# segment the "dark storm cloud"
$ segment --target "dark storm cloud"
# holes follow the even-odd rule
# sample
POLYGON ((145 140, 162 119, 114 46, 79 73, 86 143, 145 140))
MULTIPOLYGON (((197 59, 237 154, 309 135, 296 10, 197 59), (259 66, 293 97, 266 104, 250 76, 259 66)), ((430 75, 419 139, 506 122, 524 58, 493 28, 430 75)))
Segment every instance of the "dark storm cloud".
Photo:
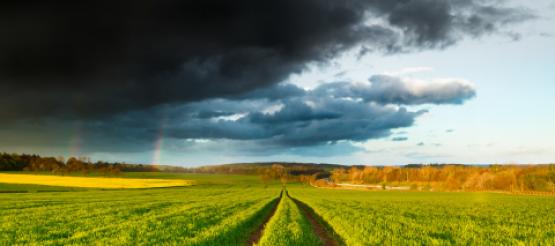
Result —
POLYGON ((247 99, 252 98, 256 99, 259 98, 263 98, 271 100, 275 100, 280 99, 292 97, 301 96, 305 94, 305 92, 303 89, 291 84, 278 84, 275 86, 267 87, 259 89, 254 90, 234 98, 239 99, 247 99))
POLYGON ((402 105, 441 104, 460 104, 476 95, 474 88, 467 82, 455 79, 436 81, 413 81, 391 76, 380 75, 372 77, 369 82, 356 84, 339 82, 327 83, 310 90, 306 90, 290 84, 281 84, 240 97, 241 99, 226 100, 222 99, 205 101, 188 108, 179 108, 183 115, 189 115, 188 119, 175 119, 167 125, 167 136, 179 139, 232 139, 265 141, 265 144, 278 145, 285 147, 320 145, 342 141, 359 141, 390 136, 393 129, 412 126, 416 118, 427 111, 410 111, 402 105), (233 117, 223 118, 216 115, 211 118, 202 118, 194 113, 182 113, 197 110, 209 111, 213 109, 223 109, 233 117), (282 93, 282 91, 292 91, 296 93, 282 93))
POLYGON ((33 128, 32 123, 3 129, 9 132, 26 132, 25 139, 39 138, 36 142, 41 142, 40 137, 48 129, 59 129, 51 132, 55 135, 65 136, 65 143, 69 146, 77 131, 79 139, 87 140, 82 143, 83 151, 93 152, 142 151, 149 150, 160 136, 175 140, 179 146, 179 140, 203 139, 214 140, 234 140, 255 141, 268 147, 272 152, 307 146, 321 146, 342 141, 362 141, 390 136, 394 129, 412 126, 416 118, 426 111, 409 111, 402 105, 414 105, 430 103, 441 104, 459 104, 471 98, 475 91, 468 83, 458 80, 418 82, 408 81, 398 77, 381 75, 372 77, 367 83, 356 84, 341 82, 326 83, 308 91, 291 84, 280 84, 246 93, 229 99, 214 99, 186 104, 164 105, 148 109, 119 114, 105 119, 93 119, 72 123, 51 119, 38 128, 33 128), (73 129, 73 133, 59 132, 60 129, 73 129), (395 86, 383 85, 391 83, 395 86))
POLYGON ((401 29, 404 36, 404 46, 413 46, 421 48, 441 48, 446 47, 455 43, 466 35, 477 37, 484 34, 494 32, 504 25, 522 21, 535 17, 529 10, 521 8, 520 9, 503 6, 502 1, 488 0, 454 0, 450 1, 440 0, 410 0, 406 1, 374 1, 370 8, 373 13, 383 16, 391 26, 401 29))
MULTIPOLYGON (((312 101, 308 95, 300 99, 294 100, 287 99, 281 101, 281 109, 272 113, 264 113, 261 108, 257 111, 242 115, 235 119, 226 119, 216 118, 208 119, 192 118, 177 120, 168 124, 165 130, 166 136, 179 139, 224 139, 247 140, 263 140, 270 143, 283 146, 309 146, 335 142, 343 140, 362 141, 373 138, 385 137, 391 134, 390 129, 411 126, 417 116, 425 112, 411 112, 403 108, 390 107, 377 105, 371 105, 361 102, 342 100, 331 97, 321 98, 317 101, 312 101)), ((234 104, 230 100, 228 104, 234 104)))
MULTIPOLYGON (((449 46, 465 36, 475 37, 497 31, 500 27, 531 17, 526 11, 504 6, 498 1, 391 0, 375 1, 351 0, 290 0, 268 1, 243 0, 237 1, 212 0, 198 1, 121 1, 6 1, 0 7, 0 117, 5 121, 12 119, 68 116, 74 118, 86 119, 111 116, 132 111, 138 111, 164 104, 193 102, 217 97, 232 98, 260 89, 276 84, 292 74, 301 72, 311 62, 325 62, 346 50, 359 46, 364 50, 390 53, 449 46), (376 19, 381 21, 368 23, 376 19)), ((264 96, 269 99, 291 96, 300 92, 286 86, 264 96)))
POLYGON ((260 112, 255 112, 249 115, 249 121, 259 124, 267 124, 272 125, 282 123, 289 124, 298 122, 321 121, 341 118, 342 113, 334 111, 330 109, 315 109, 310 106, 306 103, 300 100, 290 100, 285 103, 280 110, 272 114, 260 112))
MULTIPOLYGON (((357 149, 343 147, 351 142, 361 142, 370 139, 389 137, 395 129, 413 126, 416 118, 428 111, 411 111, 404 105, 439 104, 458 104, 470 99, 475 92, 471 86, 458 80, 417 82, 413 82, 396 77, 382 75, 373 77, 368 82, 356 84, 337 82, 324 84, 308 91, 292 84, 278 84, 265 89, 260 89, 228 99, 212 99, 186 104, 164 105, 142 110, 129 112, 102 119, 92 119, 75 123, 67 123, 62 120, 50 119, 36 127, 31 122, 3 129, 8 133, 19 133, 20 139, 36 139, 37 143, 45 143, 40 137, 52 138, 54 134, 65 138, 61 145, 71 145, 76 137, 83 140, 80 147, 83 153, 100 152, 138 152, 151 150, 161 136, 171 148, 183 151, 190 150, 198 150, 199 139, 206 148, 215 148, 217 142, 225 143, 226 148, 236 148, 242 152, 257 155, 283 152, 294 153, 312 153, 307 147, 322 146, 341 146, 344 151, 357 149), (396 86, 383 90, 383 81, 392 81, 396 86), (65 132, 60 129, 73 129, 71 133, 65 132), (51 132, 47 129, 58 129, 51 132), (235 146, 231 141, 237 141, 235 146), (47 131, 51 134, 40 133, 47 131), (378 80, 374 78, 388 78, 378 80)), ((405 141, 407 137, 395 137, 392 141, 405 141)))
POLYGON ((199 111, 196 115, 198 118, 203 119, 213 118, 217 117, 228 116, 235 114, 231 112, 225 112, 216 110, 214 111, 199 111))
MULTIPOLYGON (((393 129, 413 126, 416 118, 427 111, 411 111, 402 105, 417 104, 402 97, 395 97, 390 100, 374 100, 356 88, 363 86, 371 86, 370 82, 365 85, 351 84, 352 88, 342 83, 333 83, 325 84, 311 90, 306 90, 291 84, 287 85, 279 84, 265 90, 259 90, 259 96, 253 93, 233 99, 216 99, 184 105, 170 105, 118 116, 108 121, 89 121, 87 129, 98 134, 107 134, 110 139, 131 135, 138 139, 144 139, 145 149, 149 149, 160 131, 168 139, 187 141, 198 139, 210 141, 234 140, 239 141, 253 141, 268 148, 273 152, 278 150, 289 151, 293 148, 334 144, 344 141, 363 141, 391 136, 393 129), (284 88, 297 92, 268 96, 271 91, 277 92, 284 88)), ((427 93, 419 96, 418 103, 434 102, 440 104, 458 103, 470 99, 463 93, 468 88, 456 86, 461 82, 455 80, 446 82, 426 82, 431 89, 426 89, 427 93), (442 102, 436 102, 436 94, 444 94, 442 102), (456 88, 454 94, 451 88, 456 88)), ((243 142, 237 148, 253 148, 252 143, 247 145, 243 142)), ((114 146, 121 145, 113 142, 114 146)))

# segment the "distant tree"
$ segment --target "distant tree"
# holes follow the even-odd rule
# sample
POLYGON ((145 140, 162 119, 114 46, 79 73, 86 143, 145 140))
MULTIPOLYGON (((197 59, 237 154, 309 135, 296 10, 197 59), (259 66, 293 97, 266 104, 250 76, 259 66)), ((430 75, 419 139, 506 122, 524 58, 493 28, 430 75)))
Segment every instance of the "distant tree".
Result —
POLYGON ((335 183, 339 183, 347 179, 348 175, 348 173, 345 169, 341 168, 335 168, 337 169, 333 169, 331 173, 331 178, 335 183))
POLYGON ((260 177, 263 184, 264 183, 265 185, 269 185, 268 184, 273 178, 271 174, 271 169, 269 168, 264 168, 266 169, 261 169, 259 172, 260 177))

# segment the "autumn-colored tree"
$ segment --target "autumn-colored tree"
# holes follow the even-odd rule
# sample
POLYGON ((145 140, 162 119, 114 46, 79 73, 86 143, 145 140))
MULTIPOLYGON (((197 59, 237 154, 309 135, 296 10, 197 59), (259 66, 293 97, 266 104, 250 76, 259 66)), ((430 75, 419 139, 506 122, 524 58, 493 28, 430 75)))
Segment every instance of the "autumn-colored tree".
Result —
POLYGON ((510 191, 514 192, 519 191, 548 191, 555 192, 555 165, 532 165, 528 166, 516 165, 469 166, 459 165, 425 165, 414 167, 416 166, 401 167, 397 166, 375 167, 363 167, 365 168, 352 167, 348 169, 342 168, 334 169, 331 173, 333 182, 337 183, 348 182, 355 184, 394 185, 405 185, 414 189, 414 187, 424 187, 424 189, 445 190, 459 190, 476 191, 493 190, 510 191))
POLYGON ((339 183, 345 180, 347 180, 348 174, 348 173, 345 169, 341 168, 337 168, 333 170, 332 170, 331 174, 331 178, 335 183, 339 183))

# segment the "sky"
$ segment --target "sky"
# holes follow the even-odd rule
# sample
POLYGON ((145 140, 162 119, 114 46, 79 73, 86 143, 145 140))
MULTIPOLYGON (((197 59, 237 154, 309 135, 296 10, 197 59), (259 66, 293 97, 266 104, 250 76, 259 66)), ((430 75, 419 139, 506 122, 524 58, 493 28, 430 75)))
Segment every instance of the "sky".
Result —
POLYGON ((39 154, 47 156, 88 156, 95 160, 190 166, 240 162, 277 161, 380 165, 419 163, 555 163, 555 52, 555 1, 444 0, 378 1, 219 1, 194 2, 177 1, 153 2, 140 1, 132 6, 94 2, 64 3, 49 1, 33 4, 2 4, 0 16, 0 36, 5 37, 0 43, 0 151, 39 154))

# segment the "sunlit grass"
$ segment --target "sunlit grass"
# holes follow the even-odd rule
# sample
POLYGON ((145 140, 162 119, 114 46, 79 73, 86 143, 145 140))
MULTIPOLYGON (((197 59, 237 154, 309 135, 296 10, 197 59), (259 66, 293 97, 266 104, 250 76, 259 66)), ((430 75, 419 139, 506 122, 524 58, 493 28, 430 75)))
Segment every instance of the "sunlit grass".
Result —
POLYGON ((297 206, 292 199, 285 195, 284 194, 275 214, 269 222, 264 230, 264 234, 258 245, 264 246, 279 245, 322 245, 322 243, 319 239, 313 232, 310 223, 297 206))
POLYGON ((280 187, 275 185, 266 186, 258 183, 235 185, 200 185, 159 189, 112 189, 106 190, 90 189, 77 192, 60 192, 5 194, 0 194, 0 245, 245 245, 251 232, 254 231, 271 210, 271 205, 279 195, 280 187))
POLYGON ((291 195, 306 203, 322 216, 343 239, 347 245, 475 245, 555 245, 555 196, 533 196, 487 193, 471 193, 459 192, 447 193, 441 192, 365 191, 322 189, 296 185, 288 188, 291 195))
MULTIPOLYGON (((262 183, 256 176, 147 173, 127 173, 118 178, 126 182, 155 181, 167 177, 169 181, 194 181, 194 186, 157 189, 114 189, 70 188, 50 185, 45 188, 37 184, 17 184, 3 186, 7 176, 33 178, 41 177, 85 179, 108 180, 112 178, 94 178, 23 174, 0 174, 0 190, 5 189, 7 193, 0 193, 0 245, 59 245, 63 244, 84 245, 95 244, 116 245, 244 245, 274 209, 281 186, 278 182, 262 183), (12 190, 19 191, 24 189, 50 192, 9 193, 12 190)), ((473 193, 366 191, 320 189, 295 183, 288 183, 287 188, 292 197, 309 205, 326 223, 346 245, 555 245, 555 196, 529 196, 488 193, 473 193)), ((284 193, 281 203, 260 237, 259 245, 320 245, 322 241, 299 205, 284 193)))
POLYGON ((92 177, 77 177, 59 176, 43 175, 21 174, 8 174, 0 173, 0 183, 16 184, 37 185, 72 187, 99 188, 111 189, 116 188, 151 188, 164 187, 187 186, 192 184, 192 182, 188 180, 170 179, 138 179, 116 178, 92 177))

